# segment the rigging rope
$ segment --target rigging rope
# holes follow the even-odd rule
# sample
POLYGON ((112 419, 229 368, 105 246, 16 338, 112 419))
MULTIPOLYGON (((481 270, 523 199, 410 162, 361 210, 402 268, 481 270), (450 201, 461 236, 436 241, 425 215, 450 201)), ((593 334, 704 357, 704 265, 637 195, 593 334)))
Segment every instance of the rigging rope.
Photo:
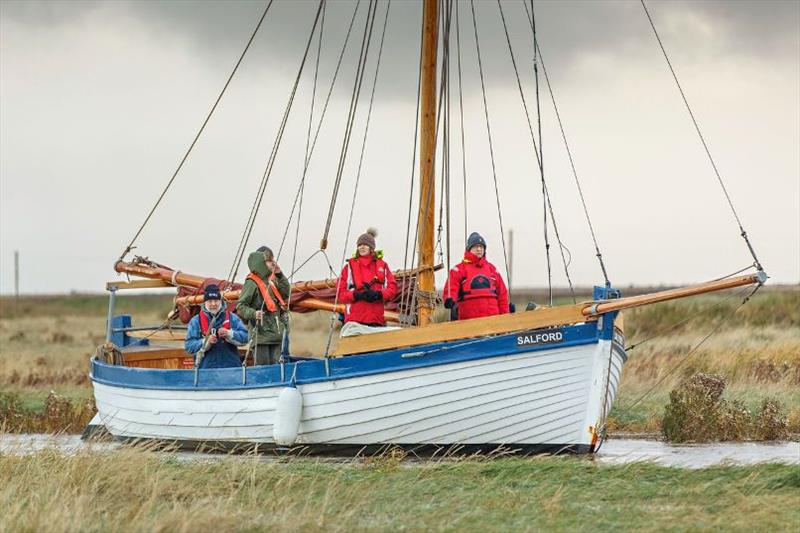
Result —
MULTIPOLYGON (((324 3, 321 17, 319 38, 317 46, 314 75, 312 89, 312 94, 307 133, 304 160, 303 158, 304 169, 299 188, 299 199, 298 212, 292 256, 292 271, 294 271, 296 264, 297 249, 299 241, 299 235, 302 216, 302 211, 304 196, 306 174, 310 157, 310 150, 311 134, 313 123, 314 110, 316 101, 316 94, 320 60, 324 31, 324 27, 327 3, 324 3)), ((289 223, 290 225, 294 209, 290 214, 289 223)), ((283 246, 283 241, 279 250, 279 256, 283 246)), ((289 297, 291 297, 291 284, 289 297)))
MULTIPOLYGON (((571 263, 571 253, 561 239, 550 197, 549 190, 546 186, 544 175, 541 171, 542 164, 534 133, 526 98, 524 94, 518 69, 502 5, 499 0, 497 0, 500 15, 512 64, 514 71, 521 100, 523 106, 534 151, 535 156, 540 168, 540 173, 545 193, 546 209, 549 210, 555 235, 557 240, 566 278, 569 286, 573 301, 576 302, 576 297, 573 285, 569 271, 569 266, 571 263), (569 262, 565 255, 565 251, 570 257, 569 262)), ((545 239, 546 249, 550 249, 547 240, 547 235, 545 230, 545 239)), ((548 275, 550 270, 549 254, 548 256, 548 275)), ((537 96, 537 112, 539 106, 537 96)), ((552 294, 552 284, 550 284, 550 290, 552 294)), ((545 215, 545 225, 547 223, 545 215)))
POLYGON ((136 241, 158 207, 176 178, 216 109, 238 69, 258 32, 274 0, 270 0, 263 12, 255 28, 238 59, 224 85, 199 129, 169 180, 141 225, 118 259, 120 261, 132 250, 136 241))
POLYGON ((463 200, 464 224, 464 242, 466 242, 468 233, 467 185, 465 142, 464 117, 463 98, 462 70, 461 63, 460 31, 459 20, 459 3, 461 2, 456 1, 455 6, 456 33, 457 53, 457 65, 459 89, 459 104, 460 126, 461 153, 462 165, 463 191, 464 196, 463 200))
POLYGON ((364 133, 357 170, 352 201, 351 204, 345 240, 342 256, 342 264, 344 264, 347 253, 356 201, 359 189, 363 161, 370 125, 375 93, 377 84, 383 49, 389 13, 391 6, 391 0, 388 0, 382 31, 378 54, 374 73, 373 82, 366 119, 364 133))
MULTIPOLYGON (((413 210, 414 183, 416 175, 417 149, 419 138, 420 112, 421 74, 423 57, 422 38, 420 38, 419 61, 418 70, 418 81, 415 116, 415 128, 412 155, 412 170, 410 174, 409 195, 407 213, 407 222, 404 253, 403 269, 407 271, 408 267, 409 246, 411 229, 411 218, 413 210)), ((408 311, 408 305, 410 305, 410 299, 406 302, 406 296, 404 293, 401 297, 400 308, 408 311)), ((401 315, 401 322, 406 325, 410 324, 410 320, 403 322, 403 315, 401 315)), ((424 31, 424 20, 421 24, 420 36, 424 31)), ((405 316, 410 316, 410 310, 405 316)))
MULTIPOLYGON (((351 203, 346 234, 342 254, 341 264, 344 264, 346 259, 352 226, 356 200, 359 188, 364 155, 369 131, 376 87, 378 79, 388 20, 389 13, 391 6, 391 0, 388 0, 383 25, 370 98, 357 171, 354 188, 353 198, 351 203)), ((330 318, 328 336, 326 346, 325 357, 328 357, 332 339, 334 326, 337 313, 332 311, 330 318)), ((338 282, 337 288, 334 298, 334 310, 338 302, 338 282)))
MULTIPOLYGON (((484 112, 485 117, 492 171, 501 236, 502 247, 507 279, 509 278, 509 269, 503 220, 499 192, 493 147, 486 95, 485 83, 482 65, 482 61, 474 5, 474 0, 470 0, 473 27, 475 39, 482 93, 484 112)), ((548 270, 549 268, 549 258, 548 260, 548 270)))
POLYGON ((533 6, 533 0, 530 0, 531 25, 532 29, 534 50, 533 59, 533 66, 535 82, 535 90, 539 145, 539 155, 538 159, 540 174, 542 185, 543 209, 543 227, 548 277, 549 304, 552 308, 553 302, 552 275, 550 253, 550 246, 548 234, 547 215, 547 191, 544 172, 540 100, 538 69, 538 59, 537 46, 538 40, 536 34, 535 14, 533 6))
MULTIPOLYGON (((291 298, 294 288, 292 283, 296 269, 297 249, 298 245, 304 195, 304 184, 310 156, 310 145, 313 122, 319 67, 324 31, 324 27, 327 3, 323 3, 320 25, 320 30, 315 61, 315 68, 311 95, 311 99, 304 159, 303 157, 304 168, 299 189, 299 204, 294 243, 292 252, 291 271, 289 278, 289 291, 287 302, 291 302, 291 298)), ((281 352, 288 345, 290 329, 291 313, 286 312, 284 316, 286 323, 281 344, 281 352)), ((285 230, 288 231, 294 211, 294 205, 285 230)), ((279 258, 283 247, 283 239, 278 254, 279 258)), ((283 353, 281 354, 281 362, 283 362, 283 353)), ((285 240, 286 232, 283 233, 285 240)), ((245 367, 243 362, 243 373, 245 367)))
MULTIPOLYGON (((729 300, 735 297, 742 295, 747 289, 731 293, 723 299, 713 305, 700 309, 688 317, 662 329, 649 336, 644 339, 631 344, 625 347, 626 352, 634 349, 652 340, 661 336, 665 333, 675 330, 706 312, 717 308, 721 306, 729 300)), ((729 278, 740 273, 753 268, 753 265, 748 265, 747 267, 731 274, 716 279, 711 281, 718 281, 729 278)))
MULTIPOLYGON (((421 211, 421 216, 417 216, 417 222, 415 228, 415 236, 412 249, 416 250, 419 236, 420 221, 427 218, 429 209, 432 203, 433 196, 435 187, 428 187, 428 197, 424 199, 424 211, 421 211)), ((438 139, 439 129, 443 115, 444 103, 445 85, 443 82, 439 87, 438 102, 435 123, 434 139, 438 139)), ((439 18, 443 31, 443 46, 447 48, 449 41, 450 24, 451 20, 450 16, 452 4, 452 0, 450 0, 445 10, 446 16, 439 18)), ((417 298, 422 291, 419 290, 419 283, 417 282, 410 293, 409 317, 416 313, 418 303, 417 298)), ((437 153, 435 145, 434 150, 431 156, 432 160, 431 165, 435 169, 437 153)), ((434 301, 437 297, 437 293, 424 293, 424 297, 434 301)), ((443 61, 440 77, 443 81, 445 78, 445 66, 443 61)), ((415 268, 419 268, 419 255, 414 263, 415 268)))
POLYGON ((358 0, 354 9, 345 38, 337 63, 318 124, 315 133, 311 148, 304 164, 303 175, 294 199, 289 219, 285 227, 278 253, 278 257, 280 257, 301 193, 304 189, 307 173, 317 142, 320 132, 338 76, 344 55, 348 45, 351 32, 362 0, 358 0))
MULTIPOLYGON (((579 195, 584 213, 594 245, 597 258, 599 262, 604 279, 606 287, 611 287, 611 286, 602 254, 599 248, 597 237, 590 217, 580 181, 577 172, 572 153, 567 138, 559 110, 555 98, 540 45, 535 43, 543 73, 564 144, 568 157, 574 179, 579 195)), ((523 6, 532 29, 533 25, 532 18, 527 5, 523 0, 523 6)), ((555 219, 554 222, 554 230, 558 233, 555 229, 555 219)))
POLYGON ((377 12, 377 4, 375 0, 370 0, 365 24, 365 28, 355 78, 348 117, 341 149, 339 162, 325 227, 320 244, 321 249, 327 248, 328 237, 337 200, 353 128, 368 55, 375 16, 377 12))
MULTIPOLYGON (((625 406, 625 409, 631 409, 637 405, 648 396, 669 377, 675 373, 680 367, 688 361, 689 357, 693 355, 704 343, 720 329, 724 322, 721 317, 715 326, 696 344, 685 354, 679 362, 675 365, 649 389, 629 405, 625 406)), ((762 286, 760 282, 741 302, 732 312, 730 316, 732 316, 750 300, 762 286)), ((735 295, 740 295, 745 291, 740 291, 735 295)))
POLYGON ((691 119, 700 140, 722 190, 735 219, 740 231, 740 236, 744 239, 754 261, 754 264, 759 271, 763 270, 762 266, 758 259, 737 212, 708 146, 690 106, 687 98, 680 83, 650 14, 644 0, 640 0, 642 6, 664 57, 691 119))
POLYGON ((228 281, 233 282, 236 276, 246 249, 264 193, 276 159, 296 93, 309 52, 325 0, 320 0, 315 19, 306 46, 302 60, 279 127, 261 182, 236 254, 228 276, 228 281))

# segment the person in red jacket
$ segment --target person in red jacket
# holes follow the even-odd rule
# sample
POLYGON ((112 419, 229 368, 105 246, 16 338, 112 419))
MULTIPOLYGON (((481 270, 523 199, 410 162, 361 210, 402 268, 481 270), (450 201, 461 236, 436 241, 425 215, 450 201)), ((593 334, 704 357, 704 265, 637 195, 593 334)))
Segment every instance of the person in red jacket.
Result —
POLYGON ((480 234, 473 232, 468 239, 465 253, 462 262, 452 269, 443 290, 444 305, 447 309, 457 309, 457 319, 461 320, 509 313, 509 304, 508 291, 503 279, 495 267, 486 258, 486 242, 480 234))
POLYGON ((337 287, 337 296, 338 302, 345 304, 345 322, 356 322, 371 326, 385 326, 384 309, 384 302, 392 300, 397 295, 397 283, 387 263, 382 259, 383 253, 375 250, 377 231, 373 228, 369 228, 366 233, 360 235, 357 241, 357 250, 353 257, 347 261, 338 280, 337 287))

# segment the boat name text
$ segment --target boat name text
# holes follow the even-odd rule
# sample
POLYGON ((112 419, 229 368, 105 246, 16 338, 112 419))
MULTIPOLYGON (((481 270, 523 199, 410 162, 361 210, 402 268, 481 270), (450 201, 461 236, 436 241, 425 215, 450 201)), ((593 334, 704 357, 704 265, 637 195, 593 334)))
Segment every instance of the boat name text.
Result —
POLYGON ((522 346, 546 344, 557 343, 563 341, 564 337, 562 330, 550 330, 548 331, 534 331, 523 334, 517 336, 517 347, 522 346))

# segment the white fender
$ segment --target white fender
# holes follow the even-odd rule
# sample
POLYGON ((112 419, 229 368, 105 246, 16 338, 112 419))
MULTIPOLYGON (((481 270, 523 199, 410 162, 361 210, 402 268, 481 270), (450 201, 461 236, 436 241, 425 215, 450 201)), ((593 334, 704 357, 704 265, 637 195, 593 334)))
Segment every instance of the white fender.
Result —
POLYGON ((290 446, 294 444, 297 438, 302 411, 302 406, 303 400, 301 392, 297 388, 291 387, 287 387, 282 390, 278 396, 275 417, 275 422, 273 426, 273 438, 276 444, 283 446, 290 446))

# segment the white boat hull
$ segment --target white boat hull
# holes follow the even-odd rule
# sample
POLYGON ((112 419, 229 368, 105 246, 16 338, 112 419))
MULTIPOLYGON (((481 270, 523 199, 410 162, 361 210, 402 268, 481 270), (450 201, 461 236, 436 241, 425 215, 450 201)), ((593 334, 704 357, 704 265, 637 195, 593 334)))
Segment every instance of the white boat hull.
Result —
MULTIPOLYGON (((322 445, 328 449, 396 445, 407 447, 437 446, 494 447, 523 447, 571 446, 589 452, 615 396, 626 354, 619 342, 599 339, 594 343, 538 350, 318 382, 296 385, 302 396, 302 411, 295 445, 302 446, 322 445)), ((277 398, 283 387, 274 386, 221 390, 176 390, 126 387, 95 382, 95 396, 100 420, 115 437, 187 442, 272 444, 277 398)))

